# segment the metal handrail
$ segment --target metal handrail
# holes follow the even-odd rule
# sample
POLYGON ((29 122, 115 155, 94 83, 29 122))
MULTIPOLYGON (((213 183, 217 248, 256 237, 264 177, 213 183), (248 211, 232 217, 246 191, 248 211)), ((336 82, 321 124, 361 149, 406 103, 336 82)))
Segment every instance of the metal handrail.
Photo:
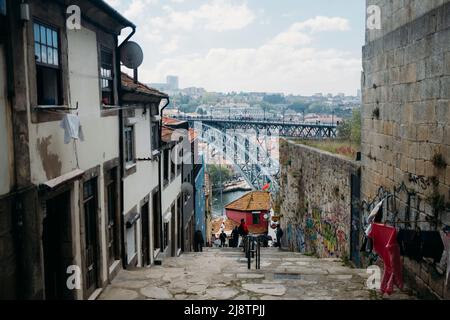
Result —
POLYGON ((249 235, 244 237, 244 250, 245 256, 247 259, 247 265, 249 270, 251 270, 251 266, 252 262, 251 259, 254 258, 255 260, 255 266, 256 270, 262 269, 261 268, 260 264, 261 258, 260 260, 261 253, 260 255, 261 247, 261 238, 258 236, 249 235))

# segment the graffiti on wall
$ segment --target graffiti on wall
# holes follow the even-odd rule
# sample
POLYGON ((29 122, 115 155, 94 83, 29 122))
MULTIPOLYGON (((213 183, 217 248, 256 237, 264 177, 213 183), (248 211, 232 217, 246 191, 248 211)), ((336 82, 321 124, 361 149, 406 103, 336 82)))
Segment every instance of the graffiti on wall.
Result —
POLYGON ((337 221, 336 217, 328 218, 323 216, 321 210, 316 208, 312 210, 311 216, 306 218, 305 225, 308 236, 306 239, 314 243, 316 253, 326 256, 339 256, 346 251, 348 241, 348 237, 345 231, 341 226, 343 224, 337 221))

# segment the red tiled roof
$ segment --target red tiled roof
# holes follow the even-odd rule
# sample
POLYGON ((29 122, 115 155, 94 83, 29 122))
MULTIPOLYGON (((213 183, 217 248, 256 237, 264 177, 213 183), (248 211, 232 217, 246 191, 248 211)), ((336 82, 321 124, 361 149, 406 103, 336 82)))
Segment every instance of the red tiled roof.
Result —
POLYGON ((122 88, 123 90, 133 92, 149 95, 154 96, 161 98, 166 98, 169 96, 168 95, 148 86, 144 84, 139 82, 135 83, 133 79, 128 75, 122 72, 121 74, 122 88))
POLYGON ((179 125, 183 123, 185 122, 177 119, 176 119, 168 117, 163 117, 163 124, 168 125, 179 125))
POLYGON ((211 222, 212 228, 212 233, 215 234, 219 234, 222 223, 223 221, 225 225, 225 233, 231 233, 232 230, 237 226, 239 226, 239 223, 237 223, 234 221, 230 219, 222 218, 217 218, 211 222))
POLYGON ((254 191, 246 194, 240 198, 229 204, 225 207, 225 209, 241 211, 264 211, 262 210, 269 211, 271 208, 271 202, 270 193, 265 191, 254 191))
POLYGON ((171 128, 164 126, 163 126, 161 130, 161 138, 163 142, 168 143, 172 141, 171 139, 172 135, 175 130, 171 128))

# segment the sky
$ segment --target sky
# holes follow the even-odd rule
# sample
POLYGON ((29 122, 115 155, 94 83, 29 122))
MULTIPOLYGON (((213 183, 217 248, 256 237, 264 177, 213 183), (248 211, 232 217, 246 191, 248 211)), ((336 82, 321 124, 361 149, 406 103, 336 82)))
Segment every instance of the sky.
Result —
POLYGON ((138 27, 132 39, 140 45, 144 52, 144 61, 139 70, 139 80, 144 83, 165 82, 167 75, 179 75, 181 88, 192 87, 202 87, 211 92, 262 92, 310 95, 321 92, 325 93, 355 95, 359 88, 362 68, 361 52, 364 42, 365 20, 365 0, 104 0, 138 27))

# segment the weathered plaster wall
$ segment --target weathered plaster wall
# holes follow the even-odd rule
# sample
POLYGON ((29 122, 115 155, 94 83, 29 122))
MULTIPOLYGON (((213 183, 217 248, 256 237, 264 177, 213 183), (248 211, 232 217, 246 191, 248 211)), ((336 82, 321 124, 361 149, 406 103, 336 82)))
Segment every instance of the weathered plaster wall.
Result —
POLYGON ((76 142, 76 151, 73 143, 64 144, 64 131, 60 126, 60 121, 56 121, 34 124, 30 122, 30 146, 32 161, 32 180, 34 184, 39 184, 73 170, 77 167, 77 157, 80 168, 86 170, 104 162, 118 157, 119 153, 118 121, 117 117, 101 117, 100 94, 98 56, 98 44, 95 32, 83 27, 81 30, 67 31, 69 62, 69 75, 70 107, 75 108, 77 104, 79 108, 76 112, 79 116, 85 140, 76 142))
POLYGON ((349 257, 350 253, 351 199, 351 174, 358 174, 359 165, 355 162, 350 161, 335 155, 315 149, 287 140, 281 139, 280 143, 281 187, 280 195, 281 199, 282 228, 284 229, 284 236, 288 246, 293 250, 305 253, 313 253, 320 257, 349 257))
MULTIPOLYGON (((368 5, 372 4, 381 5, 382 30, 367 30, 366 44, 363 50, 363 67, 364 71, 362 79, 363 98, 362 111, 362 159, 363 163, 362 182, 362 198, 368 203, 373 202, 382 187, 384 192, 393 193, 394 189, 404 185, 389 204, 388 214, 385 218, 411 221, 423 230, 437 230, 450 223, 450 5, 450 0, 407 1, 368 0, 368 5), (423 221, 428 219, 434 222, 416 223, 413 221, 423 221)), ((419 264, 405 259, 405 269, 407 276, 420 290, 425 289, 440 297, 448 296, 448 288, 444 288, 442 276, 438 266, 423 262, 419 264)))
MULTIPOLYGON (((177 221, 174 217, 171 212, 171 207, 173 203, 175 206, 175 214, 177 211, 177 199, 179 195, 181 195, 182 176, 181 172, 177 172, 177 166, 175 166, 175 175, 166 187, 163 186, 161 201, 162 209, 162 223, 168 222, 169 224, 168 251, 170 252, 172 246, 172 242, 177 240, 177 234, 178 226, 176 225, 177 221), (175 228, 175 234, 173 234, 172 229, 175 228), (172 224, 175 223, 175 225, 172 224)), ((163 152, 160 160, 164 165, 164 154, 163 152)), ((171 161, 171 155, 174 150, 173 148, 169 153, 169 161, 171 161)), ((163 166, 161 166, 161 174, 163 177, 163 166)), ((169 177, 170 179, 170 172, 169 177)))
MULTIPOLYGON (((95 32, 83 26, 82 30, 67 30, 69 87, 65 88, 70 92, 70 103, 66 107, 74 108, 78 105, 78 110, 72 112, 78 114, 85 140, 64 144, 64 131, 60 126, 61 120, 36 123, 32 122, 31 115, 28 120, 29 130, 31 169, 31 179, 34 185, 38 185, 72 171, 78 167, 83 170, 89 170, 119 156, 119 125, 117 116, 101 117, 98 57, 98 40, 95 32)), ((100 230, 99 239, 102 247, 101 254, 100 277, 102 284, 108 277, 108 272, 106 242, 106 226, 103 169, 97 178, 98 189, 99 219, 100 230)), ((78 202, 72 201, 72 212, 79 221, 80 208, 78 202)), ((81 249, 77 248, 76 263, 81 266, 82 262, 80 255, 81 249)), ((75 235, 74 242, 80 246, 80 232, 75 235)), ((79 198, 79 188, 73 188, 74 197, 79 198)))
MULTIPOLYGON (((139 213, 141 210, 141 201, 147 196, 151 197, 151 192, 158 187, 159 180, 158 169, 159 171, 158 159, 156 156, 154 161, 137 161, 136 166, 136 173, 124 177, 124 213, 127 213, 136 206, 139 213)), ((151 151, 151 141, 150 116, 148 110, 146 114, 143 113, 143 109, 136 109, 134 118, 138 121, 134 124, 136 155, 137 158, 146 159, 150 157, 151 151)), ((140 254, 142 249, 141 237, 142 231, 142 225, 139 220, 136 225, 137 246, 138 258, 138 264, 142 265, 142 255, 140 254)), ((149 227, 152 231, 153 218, 152 205, 150 202, 149 209, 149 227)), ((153 262, 153 237, 150 235, 150 244, 151 252, 150 256, 153 262)))
MULTIPOLYGON (((138 205, 141 200, 148 195, 158 186, 159 178, 158 171, 159 169, 157 157, 154 161, 138 161, 136 164, 136 173, 127 176, 124 180, 124 212, 128 212, 130 210, 136 205, 138 205)), ((137 121, 134 126, 136 153, 136 158, 146 159, 150 157, 151 151, 150 139, 151 135, 150 126, 149 111, 144 116, 142 109, 137 109, 134 117, 137 121)))

